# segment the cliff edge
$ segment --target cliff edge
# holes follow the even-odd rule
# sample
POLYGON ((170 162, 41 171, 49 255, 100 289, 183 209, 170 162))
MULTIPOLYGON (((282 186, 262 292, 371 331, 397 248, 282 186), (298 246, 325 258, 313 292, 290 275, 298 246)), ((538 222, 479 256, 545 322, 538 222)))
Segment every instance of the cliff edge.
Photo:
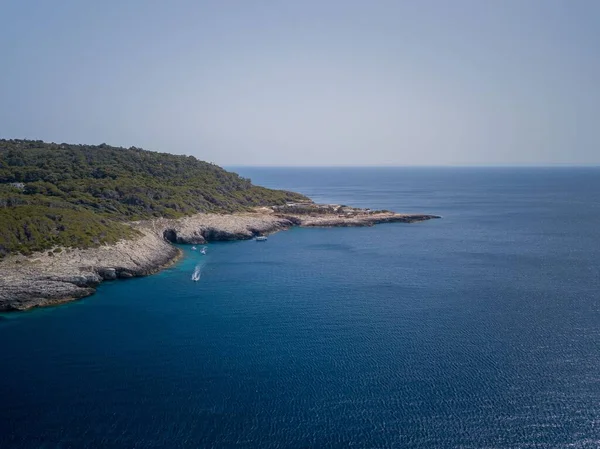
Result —
POLYGON ((102 281, 150 275, 171 264, 180 257, 182 251, 170 243, 199 244, 215 241, 241 240, 272 233, 295 226, 313 227, 370 226, 380 223, 398 222, 411 223, 439 217, 433 215, 415 214, 399 214, 387 211, 373 211, 342 206, 305 203, 282 206, 260 207, 253 212, 229 214, 199 214, 178 219, 156 219, 130 223, 136 237, 95 248, 81 249, 60 248, 49 252, 37 252, 30 256, 11 255, 0 261, 0 311, 22 310, 61 303, 91 295, 102 281))

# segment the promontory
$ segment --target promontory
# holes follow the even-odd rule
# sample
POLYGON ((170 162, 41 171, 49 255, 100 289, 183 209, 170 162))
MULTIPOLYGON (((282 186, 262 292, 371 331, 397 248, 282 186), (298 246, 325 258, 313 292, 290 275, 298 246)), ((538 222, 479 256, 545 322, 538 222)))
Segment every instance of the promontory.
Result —
POLYGON ((91 295, 101 281, 149 275, 176 261, 182 252, 171 243, 204 243, 212 241, 248 239, 292 227, 370 226, 386 222, 417 222, 439 217, 423 214, 400 214, 383 210, 360 209, 338 204, 319 205, 299 193, 269 189, 251 184, 250 180, 193 157, 153 152, 136 148, 48 143, 29 140, 0 140, 0 311, 19 310, 55 304, 91 295))

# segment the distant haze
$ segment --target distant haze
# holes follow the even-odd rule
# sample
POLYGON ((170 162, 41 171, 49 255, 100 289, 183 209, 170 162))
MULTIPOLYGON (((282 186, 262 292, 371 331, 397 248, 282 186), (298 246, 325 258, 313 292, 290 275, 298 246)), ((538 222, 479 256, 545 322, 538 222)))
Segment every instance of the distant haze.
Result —
POLYGON ((328 0, 290 1, 168 1, 128 0, 98 2, 10 0, 3 2, 0 35, 0 137, 39 139, 58 142, 110 144, 187 154, 223 165, 343 165, 600 164, 600 0, 374 1, 328 0))

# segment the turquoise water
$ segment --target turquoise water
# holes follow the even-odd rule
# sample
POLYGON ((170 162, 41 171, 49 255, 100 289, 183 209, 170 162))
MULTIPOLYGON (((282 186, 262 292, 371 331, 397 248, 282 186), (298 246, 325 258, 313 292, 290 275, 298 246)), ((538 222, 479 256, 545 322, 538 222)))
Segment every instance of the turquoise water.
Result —
POLYGON ((386 224, 371 228, 295 229, 270 236, 267 243, 250 241, 209 244, 206 257, 185 247, 186 259, 155 276, 103 284, 95 296, 62 306, 0 317, 0 340, 3 344, 0 374, 0 448, 390 447, 407 448, 598 448, 600 443, 600 169, 242 169, 238 170, 258 184, 302 191, 316 200, 441 215, 445 218, 418 224, 386 224), (203 273, 199 282, 190 281, 197 264, 203 273))

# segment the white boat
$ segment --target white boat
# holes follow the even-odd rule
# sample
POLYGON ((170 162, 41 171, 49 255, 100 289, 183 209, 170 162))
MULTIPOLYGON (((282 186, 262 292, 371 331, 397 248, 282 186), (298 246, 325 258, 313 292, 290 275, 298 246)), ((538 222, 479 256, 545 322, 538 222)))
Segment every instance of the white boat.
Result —
POLYGON ((194 245, 193 247, 192 245, 191 250, 195 250, 194 251, 197 249, 194 245))
POLYGON ((200 250, 201 254, 205 255, 206 253, 206 248, 204 247, 200 250))
POLYGON ((265 236, 258 236, 254 239, 258 242, 259 241, 266 241, 267 239, 267 237, 265 236))

